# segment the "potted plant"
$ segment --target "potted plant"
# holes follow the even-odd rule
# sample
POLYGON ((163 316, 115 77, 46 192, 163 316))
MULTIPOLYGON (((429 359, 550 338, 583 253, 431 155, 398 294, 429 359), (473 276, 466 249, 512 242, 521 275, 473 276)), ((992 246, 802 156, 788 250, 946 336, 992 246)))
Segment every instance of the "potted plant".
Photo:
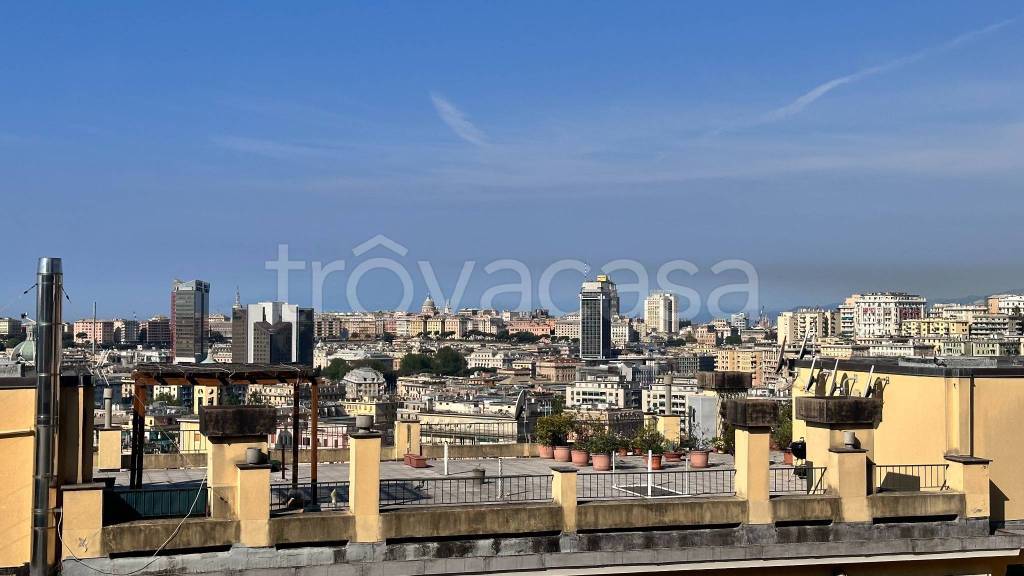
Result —
POLYGON ((621 434, 615 434, 614 437, 616 441, 616 449, 617 454, 621 457, 626 457, 629 453, 630 443, 630 439, 625 436, 621 434))
POLYGON ((634 448, 643 456, 645 463, 648 463, 648 455, 650 455, 650 460, 649 465, 652 470, 662 470, 662 456, 664 451, 665 439, 663 435, 653 426, 647 426, 639 430, 633 440, 634 448))
POLYGON ((575 440, 571 453, 572 464, 579 466, 585 466, 589 464, 591 453, 590 441, 596 434, 604 429, 604 426, 595 421, 584 419, 577 419, 572 422, 571 429, 575 440))
POLYGON ((538 419, 534 432, 535 437, 538 444, 538 455, 542 458, 552 458, 560 462, 570 462, 570 453, 567 440, 573 425, 573 419, 571 415, 563 413, 545 416, 538 419))
POLYGON ((554 447, 554 458, 556 462, 571 462, 571 453, 568 444, 568 438, 574 427, 574 419, 571 414, 563 413, 558 415, 553 415, 553 421, 554 431, 552 440, 554 447))
POLYGON ((618 449, 621 444, 620 438, 616 435, 607 431, 603 430, 594 434, 588 441, 588 447, 590 451, 594 470, 597 471, 607 471, 611 469, 611 454, 618 449))
POLYGON ((665 450, 663 455, 665 462, 677 462, 681 461, 682 453, 682 449, 679 442, 673 441, 667 441, 665 445, 665 450))
POLYGON ((717 454, 721 454, 725 452, 726 448, 726 444, 725 439, 719 436, 714 436, 710 441, 711 446, 717 454))
POLYGON ((543 459, 550 459, 554 458, 554 444, 556 428, 555 423, 556 416, 544 416, 538 419, 534 431, 534 438, 538 445, 538 456, 543 459))
POLYGON ((691 437, 691 449, 689 453, 689 463, 692 468, 707 468, 711 443, 709 439, 702 435, 696 435, 691 437))

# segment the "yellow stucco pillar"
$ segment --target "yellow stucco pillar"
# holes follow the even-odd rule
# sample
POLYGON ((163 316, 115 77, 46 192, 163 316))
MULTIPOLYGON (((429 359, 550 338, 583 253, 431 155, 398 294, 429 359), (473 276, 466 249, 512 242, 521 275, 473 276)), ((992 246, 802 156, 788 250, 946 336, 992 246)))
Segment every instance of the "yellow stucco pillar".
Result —
POLYGON ((207 449, 207 483, 209 491, 209 509, 211 518, 235 518, 238 505, 238 494, 237 485, 238 479, 237 466, 245 463, 247 448, 257 448, 266 455, 268 442, 251 439, 224 440, 211 438, 207 449))
POLYGON ((421 425, 419 421, 403 422, 395 422, 395 450, 394 459, 399 460, 403 458, 405 454, 420 454, 421 438, 421 425))
POLYGON ((559 466, 552 468, 552 496, 554 503, 561 507, 563 516, 562 533, 567 534, 575 534, 577 530, 577 469, 572 466, 559 466))
POLYGON ((963 492, 965 500, 965 518, 986 518, 990 516, 990 497, 989 460, 972 456, 946 455, 948 466, 946 478, 948 486, 951 490, 963 492))
POLYGON ((867 470, 867 453, 865 449, 840 447, 829 449, 829 458, 825 476, 828 493, 838 496, 840 500, 841 517, 843 522, 868 522, 872 520, 868 499, 867 470))
POLYGON ((658 415, 656 423, 657 430, 663 435, 668 442, 678 444, 680 440, 680 417, 677 415, 658 415))
POLYGON ((349 488, 349 509, 355 520, 355 532, 354 543, 373 543, 383 541, 379 503, 381 438, 378 432, 355 432, 350 435, 349 488))
POLYGON ((735 488, 736 496, 746 500, 748 513, 747 522, 751 524, 772 524, 772 511, 769 499, 769 462, 770 427, 747 427, 737 426, 735 432, 735 488))
POLYGON ((103 492, 105 485, 101 483, 66 485, 61 488, 63 501, 60 518, 61 530, 60 539, 63 543, 59 553, 62 558, 76 557, 81 559, 102 557, 106 555, 103 545, 102 533, 103 517, 103 492))
POLYGON ((240 464, 236 466, 237 473, 235 500, 236 504, 235 515, 239 522, 239 544, 250 547, 265 547, 271 545, 269 533, 270 499, 270 476, 271 466, 267 464, 240 464))
POLYGON ((121 469, 122 446, 121 441, 122 431, 118 428, 109 428, 99 430, 99 439, 97 468, 101 471, 117 471, 121 469))

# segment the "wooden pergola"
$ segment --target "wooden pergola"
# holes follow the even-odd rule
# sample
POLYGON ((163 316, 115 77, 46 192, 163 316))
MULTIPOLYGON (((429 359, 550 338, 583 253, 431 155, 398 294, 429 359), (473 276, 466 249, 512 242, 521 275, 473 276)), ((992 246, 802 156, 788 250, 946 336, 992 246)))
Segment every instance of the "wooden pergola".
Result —
POLYGON ((236 363, 212 364, 166 364, 144 363, 138 365, 133 372, 134 384, 130 470, 130 485, 135 488, 141 487, 142 483, 146 402, 146 387, 159 385, 170 386, 207 386, 223 388, 227 386, 261 384, 267 385, 288 384, 293 385, 292 426, 292 489, 298 490, 298 471, 300 428, 299 386, 306 384, 310 385, 311 493, 315 504, 317 491, 317 456, 318 434, 319 382, 314 369, 309 366, 285 364, 240 364, 236 363))

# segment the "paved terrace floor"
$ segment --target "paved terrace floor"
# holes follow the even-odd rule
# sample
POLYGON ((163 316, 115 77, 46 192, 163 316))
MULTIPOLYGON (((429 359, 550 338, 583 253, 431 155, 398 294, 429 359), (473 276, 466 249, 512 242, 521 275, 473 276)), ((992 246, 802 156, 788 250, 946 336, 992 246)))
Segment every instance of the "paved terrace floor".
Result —
MULTIPOLYGON (((386 461, 381 463, 381 479, 444 478, 444 465, 442 460, 429 460, 427 468, 412 468, 401 462, 386 461)), ((154 469, 143 471, 143 485, 164 485, 199 481, 205 476, 206 468, 154 469)), ((560 464, 549 459, 531 458, 506 458, 501 461, 501 475, 536 475, 549 474, 552 466, 560 464)), ((487 476, 498 476, 498 459, 450 459, 448 466, 449 476, 466 476, 474 469, 484 469, 487 476)), ((318 468, 318 482, 348 481, 348 463, 336 464, 320 464, 318 468)), ((640 456, 616 457, 616 471, 644 472, 646 468, 640 456)), ((712 453, 709 469, 733 469, 732 455, 712 453)), ((96 479, 115 476, 117 485, 128 485, 128 470, 115 473, 96 473, 96 479)), ((271 482, 276 484, 291 482, 291 470, 289 466, 283 479, 280 472, 271 473, 271 482)), ((681 471, 686 469, 686 462, 664 463, 664 471, 681 471)), ((299 482, 308 481, 311 467, 307 464, 299 464, 299 482)), ((782 464, 782 452, 772 452, 771 457, 772 464, 782 464)), ((580 474, 594 472, 592 466, 579 467, 580 474)))

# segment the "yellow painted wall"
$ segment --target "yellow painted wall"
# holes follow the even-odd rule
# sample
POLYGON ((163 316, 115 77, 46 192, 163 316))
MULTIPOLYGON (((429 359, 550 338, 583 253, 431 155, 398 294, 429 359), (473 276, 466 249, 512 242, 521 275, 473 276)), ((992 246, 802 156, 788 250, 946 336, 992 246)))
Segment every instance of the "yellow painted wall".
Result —
POLYGON ((1024 519, 1024 453, 1021 447, 1021 416, 1024 412, 1024 378, 975 378, 974 400, 976 420, 974 428, 974 445, 975 455, 993 460, 989 469, 991 481, 991 517, 995 519, 1017 520, 1024 519))
MULTIPOLYGON (((946 378, 938 375, 926 376, 885 374, 876 369, 875 378, 890 379, 883 392, 883 418, 874 436, 873 458, 874 464, 945 464, 945 454, 969 454, 991 460, 991 517, 995 520, 1020 520, 1024 519, 1024 454, 1016 440, 1020 435, 1020 418, 1024 411, 1024 377, 976 377, 972 391, 971 378, 946 378)), ((839 377, 858 375, 855 393, 862 394, 867 381, 867 372, 840 371, 839 377)), ((793 397, 803 396, 808 374, 807 368, 802 368, 793 390, 793 397)), ((805 423, 794 419, 794 438, 808 438, 808 451, 813 452, 805 423)))
POLYGON ((0 567, 20 566, 30 560, 33 457, 35 404, 35 390, 30 388, 0 389, 0 457, 6 463, 0 495, 0 548, 0 567))

